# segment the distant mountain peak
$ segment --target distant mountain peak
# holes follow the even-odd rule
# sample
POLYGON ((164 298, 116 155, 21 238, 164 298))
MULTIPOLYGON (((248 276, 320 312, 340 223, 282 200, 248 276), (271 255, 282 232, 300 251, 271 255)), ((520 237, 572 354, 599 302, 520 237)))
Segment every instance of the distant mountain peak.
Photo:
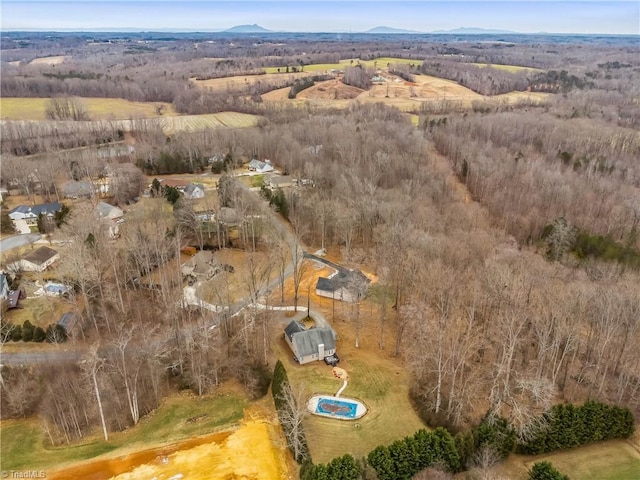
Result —
POLYGON ((271 32, 271 30, 266 29, 256 24, 247 24, 243 25, 238 25, 225 30, 225 32, 236 33, 260 33, 271 32))
POLYGON ((364 33, 381 34, 398 34, 407 33, 405 34, 414 33, 420 33, 420 32, 413 30, 404 29, 386 26, 378 26, 364 32, 364 33))

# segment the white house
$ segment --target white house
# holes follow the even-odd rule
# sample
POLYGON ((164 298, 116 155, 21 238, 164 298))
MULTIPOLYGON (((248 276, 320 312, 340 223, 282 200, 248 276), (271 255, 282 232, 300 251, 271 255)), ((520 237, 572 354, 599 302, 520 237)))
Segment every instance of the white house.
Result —
POLYGON ((254 171, 258 173, 265 173, 274 171, 274 168, 270 160, 266 160, 263 162, 256 159, 252 159, 249 163, 248 169, 251 171, 254 171))
POLYGON ((33 251, 21 259, 11 264, 8 268, 17 271, 23 271, 42 272, 55 262, 61 258, 58 252, 46 246, 43 246, 33 251))
POLYGON ((284 338, 291 349, 297 362, 301 364, 309 363, 315 361, 321 361, 328 357, 333 356, 336 352, 336 341, 335 332, 329 327, 313 328, 307 329, 300 323, 296 321, 292 321, 285 329, 284 338))
POLYGON ((205 194, 205 190, 203 184, 188 183, 184 190, 184 194, 185 198, 190 199, 197 199, 204 198, 205 194))
POLYGON ((9 212, 9 217, 13 220, 14 224, 18 220, 24 220, 29 225, 36 225, 39 215, 42 214, 49 217, 53 217, 55 213, 62 209, 62 205, 58 202, 51 202, 53 203, 41 204, 32 206, 20 205, 9 212))

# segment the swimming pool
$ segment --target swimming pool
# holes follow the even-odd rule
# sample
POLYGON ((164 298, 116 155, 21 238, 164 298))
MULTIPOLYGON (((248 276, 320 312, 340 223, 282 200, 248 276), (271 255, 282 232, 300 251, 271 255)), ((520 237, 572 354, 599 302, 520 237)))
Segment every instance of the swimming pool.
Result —
POLYGON ((44 292, 46 295, 55 296, 63 295, 68 293, 68 287, 61 283, 47 282, 43 287, 44 292))
POLYGON ((354 420, 362 417, 368 411, 363 403, 355 399, 322 395, 314 395, 308 402, 307 406, 309 411, 316 415, 345 420, 354 420))

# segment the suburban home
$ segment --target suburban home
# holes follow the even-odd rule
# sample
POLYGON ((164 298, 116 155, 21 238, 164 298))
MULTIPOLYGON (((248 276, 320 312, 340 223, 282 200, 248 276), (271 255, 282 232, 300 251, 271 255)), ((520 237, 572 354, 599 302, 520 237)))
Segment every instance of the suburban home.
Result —
POLYGON ((99 202, 96 208, 99 218, 108 226, 110 238, 116 238, 119 234, 119 228, 118 224, 123 221, 124 212, 119 208, 111 205, 105 202, 99 202))
POLYGON ((286 175, 282 176, 273 174, 266 178, 264 182, 266 186, 273 190, 280 188, 286 188, 294 186, 295 180, 290 175, 286 175))
POLYGON ((183 179, 176 179, 168 178, 166 179, 159 179, 160 185, 163 186, 169 186, 175 188, 181 192, 184 192, 187 186, 190 182, 187 181, 183 179))
POLYGON ((197 199, 204 198, 205 194, 205 190, 203 185, 201 184, 190 183, 185 186, 184 193, 185 198, 190 199, 197 199))
POLYGON ((91 182, 81 181, 69 181, 62 186, 62 192, 65 198, 77 199, 80 198, 88 198, 93 196, 95 192, 95 188, 91 182))
POLYGON ((266 173, 274 171, 274 168, 270 160, 266 160, 263 162, 256 159, 252 159, 249 163, 248 169, 251 171, 254 171, 258 173, 266 173))
POLYGON ((42 246, 9 266, 12 270, 21 271, 42 272, 61 257, 58 252, 46 246, 42 246))
POLYGON ((226 271, 230 273, 234 273, 234 269, 231 265, 219 263, 215 258, 213 252, 206 250, 201 250, 194 255, 185 263, 181 267, 182 276, 191 277, 197 281, 210 279, 221 272, 226 271))
POLYGON ((355 302, 365 297, 370 279, 365 276, 361 271, 353 269, 349 269, 325 259, 305 252, 304 257, 330 267, 335 271, 328 277, 319 277, 316 286, 316 294, 325 297, 348 302, 355 302))
POLYGON ((61 211, 62 205, 58 202, 54 202, 50 203, 42 204, 31 206, 20 205, 9 212, 9 217, 13 220, 14 224, 19 220, 25 221, 27 225, 36 225, 39 215, 42 214, 49 217, 53 217, 55 213, 61 211))
POLYGON ((7 300, 9 296, 10 289, 8 279, 6 275, 4 274, 0 274, 0 299, 5 300, 7 300))
POLYGON ((321 361, 328 357, 332 357, 336 352, 336 341, 335 332, 330 327, 314 328, 306 329, 304 325, 297 321, 291 321, 285 329, 284 336, 286 342, 293 352, 295 360, 300 364, 304 364, 316 361, 321 361))

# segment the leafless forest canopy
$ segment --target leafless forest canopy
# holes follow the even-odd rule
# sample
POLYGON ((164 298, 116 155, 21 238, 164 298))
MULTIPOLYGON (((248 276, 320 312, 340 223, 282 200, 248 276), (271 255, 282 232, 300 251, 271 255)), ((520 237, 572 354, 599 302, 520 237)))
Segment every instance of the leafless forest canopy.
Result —
MULTIPOLYGON (((316 187, 287 194, 288 220, 297 237, 311 248, 337 247, 346 263, 363 265, 377 275, 383 292, 376 323, 365 328, 394 331, 394 344, 380 346, 412 368, 414 397, 435 421, 459 427, 473 423, 489 408, 512 419, 525 437, 533 426, 535 416, 555 403, 593 398, 629 407, 640 416, 640 300, 638 223, 640 219, 640 64, 637 39, 563 39, 514 42, 469 41, 323 40, 273 41, 245 39, 109 40, 71 37, 3 40, 1 82, 3 97, 86 96, 173 103, 179 112, 253 111, 266 118, 258 128, 177 133, 168 138, 156 125, 133 119, 136 165, 158 169, 169 155, 198 172, 213 153, 230 154, 233 160, 268 158, 294 177, 312 179, 316 187), (418 110, 418 129, 401 112, 383 104, 353 105, 341 110, 292 107, 265 108, 250 90, 214 95, 193 86, 188 79, 254 74, 269 66, 333 63, 346 58, 371 59, 384 56, 425 60, 406 75, 428 74, 452 79, 486 96, 524 89, 553 92, 543 104, 442 108, 437 114, 418 110), (58 66, 28 63, 36 57, 68 54, 72 59, 58 66), (516 65, 539 70, 511 72, 477 67, 471 63, 516 65)), ((251 312, 235 317, 180 308, 182 285, 177 251, 186 243, 201 244, 201 230, 187 203, 167 214, 165 200, 158 198, 147 214, 127 219, 118 242, 110 242, 82 208, 74 209, 63 231, 78 248, 60 267, 64 279, 74 282, 85 320, 75 339, 101 346, 87 354, 85 363, 29 370, 3 369, 2 415, 8 418, 40 413, 53 442, 72 441, 103 424, 105 431, 122 430, 153 409, 167 392, 186 387, 201 395, 234 375, 257 395, 263 391, 269 357, 269 313, 251 312), (153 289, 138 281, 161 265, 153 289)), ((32 173, 37 169, 44 195, 55 201, 59 177, 97 179, 104 171, 105 161, 89 150, 72 153, 68 148, 122 139, 116 125, 43 136, 28 130, 39 126, 4 121, 2 180, 33 196, 32 173)), ((289 246, 275 227, 254 222, 269 206, 228 177, 220 186, 220 206, 233 206, 245 220, 238 244, 250 260, 256 251, 272 251, 270 270, 283 270, 289 246)), ((120 172, 115 201, 124 204, 141 193, 141 172, 127 162, 111 167, 120 172)), ((244 283, 248 295, 255 295, 266 277, 252 262, 244 283)), ((215 294, 220 305, 233 303, 222 289, 215 294)), ((229 233, 217 229, 215 245, 224 244, 229 233)))

